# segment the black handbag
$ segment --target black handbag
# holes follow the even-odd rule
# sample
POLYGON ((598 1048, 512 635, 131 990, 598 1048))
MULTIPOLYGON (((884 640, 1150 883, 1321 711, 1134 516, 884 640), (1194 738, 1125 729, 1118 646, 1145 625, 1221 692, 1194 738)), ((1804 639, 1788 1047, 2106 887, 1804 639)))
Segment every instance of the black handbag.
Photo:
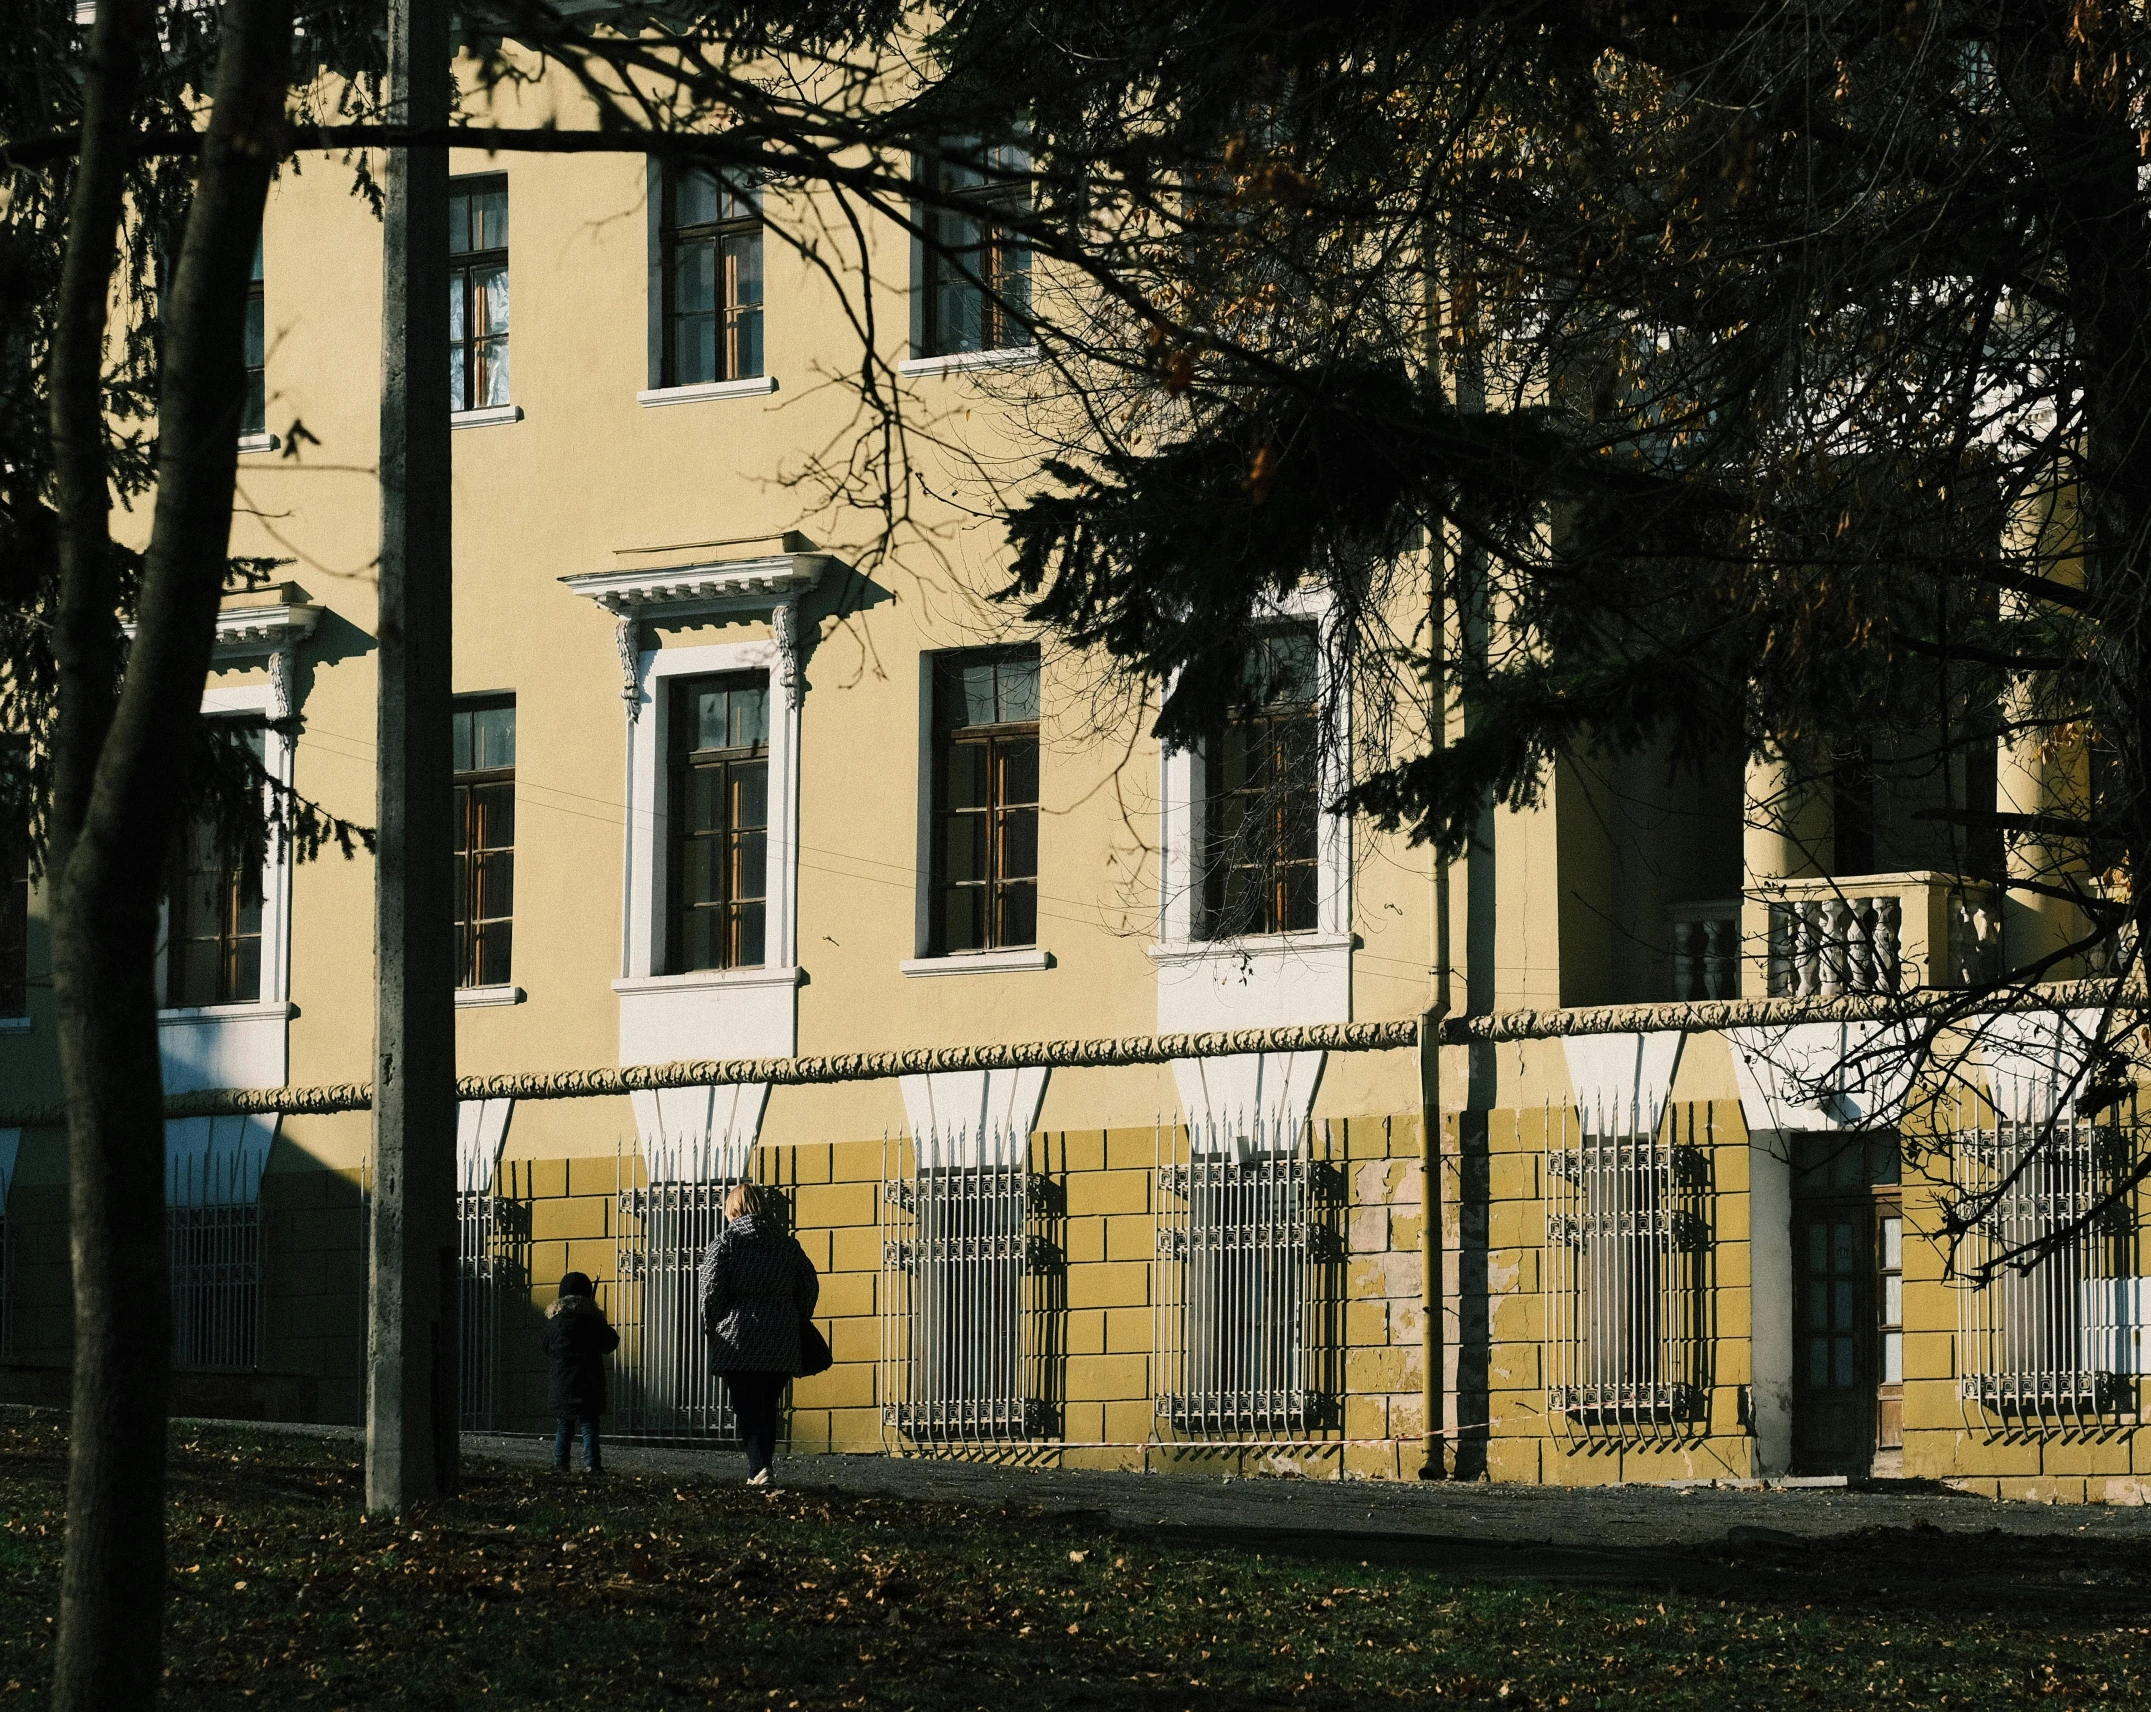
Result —
POLYGON ((797 1376, 803 1377, 817 1375, 826 1371, 833 1365, 833 1356, 829 1343, 811 1317, 803 1315, 800 1324, 800 1363, 797 1376))

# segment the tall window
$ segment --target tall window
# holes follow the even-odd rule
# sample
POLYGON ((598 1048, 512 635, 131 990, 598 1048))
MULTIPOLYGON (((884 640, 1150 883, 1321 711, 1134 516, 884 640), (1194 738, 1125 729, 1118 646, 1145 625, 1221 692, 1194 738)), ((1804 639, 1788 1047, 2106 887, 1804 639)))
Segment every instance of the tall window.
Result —
MULTIPOLYGON (((175 1008, 253 1002, 260 998, 263 906, 260 861, 230 847, 211 816, 193 817, 182 831, 168 889, 166 1005, 175 1008)), ((259 725, 220 720, 216 735, 248 751, 258 764, 263 756, 264 731, 259 725)))
POLYGON ((246 388, 241 427, 241 436, 258 436, 265 433, 266 411, 265 363, 266 359, 264 271, 262 242, 257 237, 246 301, 245 348, 246 388))
POLYGON ((1247 706, 1207 739, 1204 748, 1206 799, 1202 833, 1202 938, 1309 931, 1318 925, 1319 720, 1315 634, 1310 627, 1290 627, 1260 637, 1246 665, 1247 706))
POLYGON ((450 197, 450 370, 452 410, 469 410, 510 403, 508 232, 508 190, 506 176, 495 175, 454 181, 450 197))
POLYGON ((766 961, 768 798, 768 684, 762 673, 692 678, 672 686, 669 739, 670 906, 668 966, 672 972, 758 966, 766 961))
POLYGON ((459 987, 502 985, 511 979, 514 890, 514 775, 516 744, 516 710, 512 696, 460 701, 454 713, 455 850, 459 987))
POLYGON ((964 652, 936 658, 934 689, 934 861, 931 937, 936 954, 1031 945, 1036 943, 1039 798, 1039 658, 1035 649, 964 652))
POLYGON ((941 356, 1022 346, 1031 343, 1029 249, 1004 223, 1028 211, 1028 152, 1013 144, 981 149, 975 141, 952 138, 943 152, 917 162, 918 176, 961 200, 957 208, 922 207, 920 220, 931 240, 921 246, 923 277, 917 282, 923 298, 919 356, 941 356))
POLYGON ((757 191, 699 168, 667 169, 663 182, 661 289, 663 296, 663 386, 680 386, 757 376, 763 374, 763 222, 757 191))

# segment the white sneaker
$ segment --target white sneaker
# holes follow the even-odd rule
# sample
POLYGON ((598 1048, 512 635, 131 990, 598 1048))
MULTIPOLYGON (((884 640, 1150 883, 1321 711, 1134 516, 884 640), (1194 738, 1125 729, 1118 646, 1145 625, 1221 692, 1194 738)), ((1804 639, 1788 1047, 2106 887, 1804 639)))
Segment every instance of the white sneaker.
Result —
POLYGON ((764 1469, 749 1477, 747 1484, 757 1487, 768 1487, 772 1483, 770 1470, 764 1469))

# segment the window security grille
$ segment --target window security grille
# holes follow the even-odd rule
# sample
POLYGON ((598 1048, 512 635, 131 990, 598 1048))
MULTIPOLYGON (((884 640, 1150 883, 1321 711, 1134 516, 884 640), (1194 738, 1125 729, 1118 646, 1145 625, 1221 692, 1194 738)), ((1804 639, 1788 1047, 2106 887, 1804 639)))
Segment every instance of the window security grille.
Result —
POLYGON ((498 1383, 503 1303, 529 1299, 530 1163, 501 1162, 496 1182, 482 1188, 464 1187, 458 1191, 460 1407, 462 1429, 488 1432, 499 1425, 498 1383))
POLYGON ((621 1344, 617 1359, 618 1390, 612 1401, 618 1429, 627 1436, 656 1440, 731 1441, 738 1434, 721 1382, 710 1370, 708 1347, 700 1322, 699 1271, 703 1255, 724 1226, 723 1206, 736 1178, 703 1181, 663 1181, 617 1191, 616 1299, 611 1305, 621 1344))
POLYGON ((2118 1375, 2136 1366, 2116 1344, 2131 1318, 2132 1235, 2128 1219, 2098 1214, 2100 1203, 2119 1181, 2129 1153, 2126 1134, 2138 1122, 2132 1101, 2125 1124, 2072 1118, 2032 1119, 1961 1130, 1953 1138, 1954 1191, 1961 1207, 1982 1214, 1964 1239, 1954 1269, 1965 1276, 2000 1261, 1989 1281, 1959 1291, 1959 1397, 2018 1428, 2055 1430, 2103 1424, 2128 1407, 2133 1392, 2118 1375))
MULTIPOLYGON (((1194 1438, 1298 1438, 1327 1424, 1334 1392, 1336 1269, 1342 1253, 1334 1218, 1342 1199, 1330 1164, 1314 1157, 1315 1134, 1257 1123, 1161 1128, 1156 1202, 1160 1272, 1155 1335, 1161 1366, 1157 1413, 1178 1435, 1194 1438)), ((1321 1152, 1330 1152, 1324 1125, 1321 1152)))
POLYGON ((1027 1137, 993 1135, 982 1146, 944 1145, 929 1136, 910 1154, 935 1163, 891 1160, 884 1168, 882 1362, 885 1425, 921 1445, 956 1447, 1023 1441, 1043 1429, 1043 1352, 1038 1332, 1046 1267, 1031 1228, 1044 1187, 1026 1168, 1027 1137))
POLYGON ((265 1151, 237 1150, 188 1155, 172 1160, 168 1168, 167 1227, 172 1329, 171 1359, 175 1368, 197 1370, 252 1370, 261 1365, 264 1246, 259 1184, 265 1151))
POLYGON ((1655 1129, 1646 1113, 1602 1114, 1587 1128, 1573 1107, 1549 1119, 1546 1286, 1550 1365, 1548 1409, 1571 1427, 1605 1433, 1654 1435, 1705 1419, 1709 1379, 1710 1190, 1708 1109, 1671 1110, 1655 1129))

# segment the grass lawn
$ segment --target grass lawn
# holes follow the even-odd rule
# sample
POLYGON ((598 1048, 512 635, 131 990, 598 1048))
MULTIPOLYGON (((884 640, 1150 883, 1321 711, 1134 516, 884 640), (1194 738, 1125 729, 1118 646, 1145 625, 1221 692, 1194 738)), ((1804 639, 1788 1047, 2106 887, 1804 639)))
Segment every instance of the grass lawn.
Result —
MULTIPOLYGON (((2141 1549, 2093 1557, 2078 1543, 1868 1541, 1784 1564, 1725 1561, 1724 1594, 1467 1579, 1436 1570, 1177 1547, 1066 1516, 610 1476, 595 1487, 497 1463, 469 1466, 463 1499, 399 1526, 363 1516, 355 1447, 281 1435, 207 1432, 175 1437, 172 1462, 167 1706, 734 1707, 794 1708, 1355 1707, 1369 1701, 1495 1707, 1842 1705, 2124 1707, 2151 1695, 2151 1602, 2141 1549), (1980 1580, 1983 1565, 2035 1580, 2045 1597, 1980 1580)), ((21 1419, 0 1430, 0 1710, 43 1700, 62 1532, 63 1429, 21 1419)))

